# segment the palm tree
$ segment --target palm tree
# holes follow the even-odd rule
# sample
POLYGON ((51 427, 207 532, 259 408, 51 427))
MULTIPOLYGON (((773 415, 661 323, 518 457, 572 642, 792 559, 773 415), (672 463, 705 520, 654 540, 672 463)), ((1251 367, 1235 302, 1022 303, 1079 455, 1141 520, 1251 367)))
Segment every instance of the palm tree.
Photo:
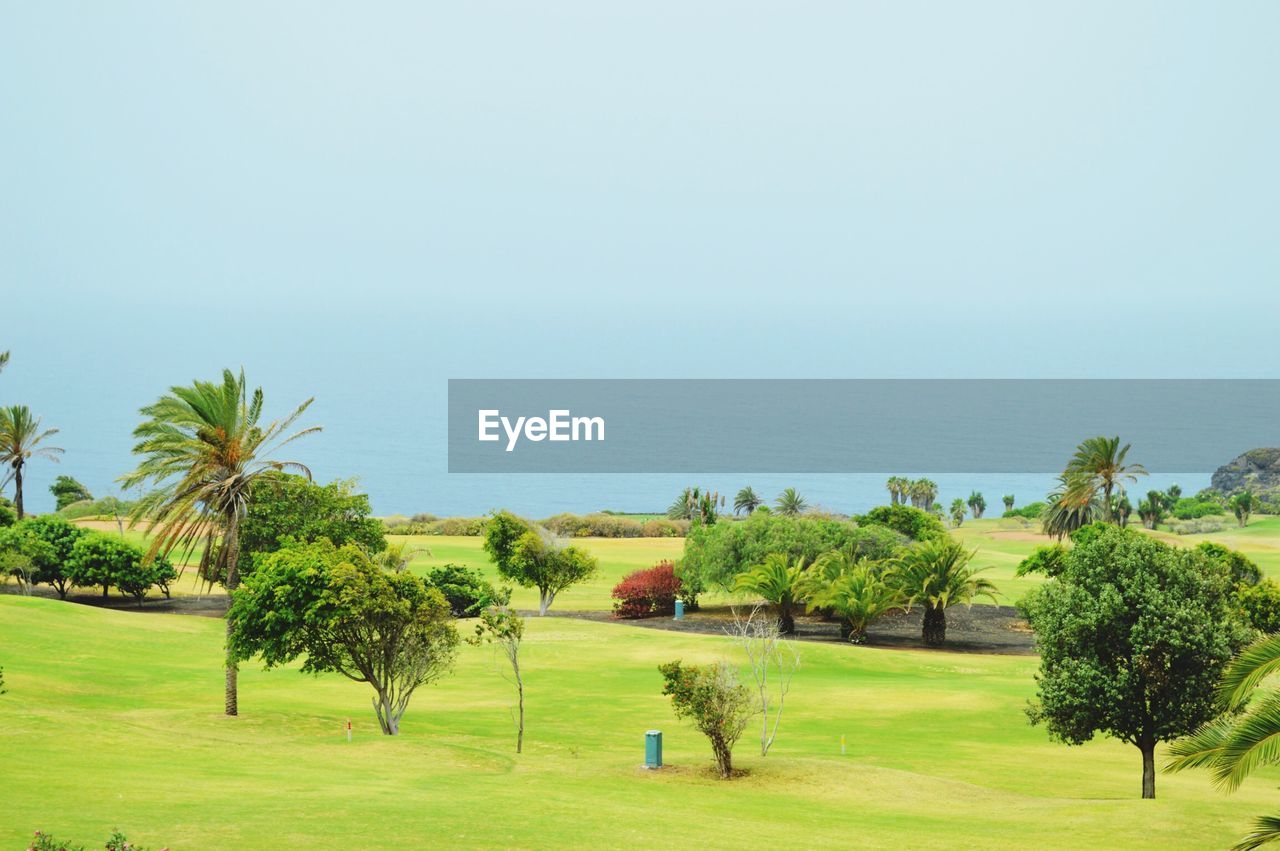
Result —
POLYGON ((797 492, 795 488, 789 487, 779 494, 775 502, 776 510, 780 515, 793 517, 802 514, 807 506, 806 500, 797 492))
POLYGON ((1112 495, 1117 485, 1126 482, 1136 482, 1138 476, 1148 474, 1141 464, 1124 464, 1130 444, 1120 445, 1120 438, 1116 436, 1109 438, 1100 436, 1087 439, 1081 443, 1068 463, 1063 476, 1080 489, 1092 489, 1091 497, 1101 492, 1102 518, 1104 522, 1112 522, 1112 495))
POLYGON ((1133 506, 1126 493, 1122 492, 1114 499, 1114 508, 1113 512, 1119 526, 1123 528, 1127 527, 1128 520, 1133 511, 1133 506))
POLYGON ((1015 496, 1011 494, 1007 494, 1002 497, 1002 500, 1006 511, 1012 511, 1015 503, 1015 496))
MULTIPOLYGON (((170 554, 176 548, 191 550, 202 544, 201 570, 224 576, 228 593, 238 587, 239 529, 256 485, 268 471, 290 470, 310 477, 310 470, 298 462, 273 460, 269 455, 300 437, 321 430, 316 426, 285 434, 313 401, 309 398, 284 419, 261 425, 263 393, 259 387, 249 396, 243 371, 238 375, 224 369, 222 383, 197 381, 188 387, 177 387, 140 411, 146 419, 133 431, 138 442, 132 451, 143 458, 135 470, 120 479, 125 489, 151 482, 157 487, 137 502, 130 518, 131 527, 144 517, 152 522, 153 539, 147 558, 170 554)), ((226 662, 225 714, 238 715, 236 666, 229 655, 226 662)), ((232 624, 228 619, 227 634, 232 634, 232 624)))
POLYGON ((922 478, 910 482, 909 493, 911 504, 926 511, 930 511, 938 494, 938 487, 936 483, 926 478, 922 478))
POLYGON ((23 404, 0 408, 0 464, 9 468, 0 486, 7 485, 11 479, 15 486, 14 506, 18 520, 24 519, 24 469, 31 458, 43 458, 56 462, 64 450, 57 447, 40 445, 47 438, 59 432, 56 428, 41 430, 41 418, 32 416, 28 407, 23 404))
POLYGON ((6 350, 6 351, 0 353, 0 371, 2 373, 10 358, 10 352, 6 350))
POLYGON ((1238 521, 1239 526, 1243 527, 1247 526, 1253 507, 1253 497, 1251 492, 1247 491, 1242 491, 1232 497, 1229 504, 1238 521))
MULTIPOLYGON (((1234 791, 1255 768, 1280 762, 1280 751, 1275 743, 1280 740, 1280 692, 1259 690, 1262 682, 1280 670, 1280 634, 1271 634, 1260 639, 1240 652, 1227 667, 1219 684, 1219 702, 1224 714, 1203 725, 1192 734, 1174 742, 1169 749, 1173 758, 1166 767, 1166 771, 1178 771, 1188 768, 1209 768, 1215 784, 1227 791, 1234 791)), ((1262 816, 1255 820, 1253 832, 1243 838, 1234 849, 1252 849, 1280 839, 1280 816, 1262 816)))
MULTIPOLYGON (((840 618, 840 632, 843 639, 860 644, 865 640, 867 628, 882 616, 905 605, 903 594, 897 586, 887 580, 878 564, 863 557, 831 579, 824 581, 808 595, 810 608, 831 610, 840 618)), ((814 576, 815 585, 821 580, 814 576)), ((808 573, 815 574, 812 567, 808 573)))
POLYGON ((750 486, 746 486, 741 489, 735 497, 734 508, 734 514, 743 513, 750 516, 759 506, 763 504, 763 499, 758 496, 750 486))
POLYGON ((886 482, 886 487, 890 493, 892 505, 898 505, 906 503, 910 489, 911 482, 903 476, 892 476, 886 482))
POLYGON ((1182 488, 1177 484, 1172 484, 1165 492, 1162 498, 1166 511, 1172 512, 1182 495, 1182 488))
POLYGON ((981 493, 976 491, 972 491, 966 502, 975 519, 981 519, 985 512, 986 506, 985 499, 981 493))
POLYGON ((976 552, 967 550, 957 541, 948 535, 917 542, 903 553, 893 570, 892 579, 902 592, 908 605, 921 604, 925 607, 922 636, 927 646, 940 646, 946 642, 946 608, 958 603, 971 604, 976 597, 985 596, 996 602, 996 587, 989 581, 976 575, 982 571, 967 567, 976 552))
POLYGON ((762 564, 756 566, 737 576, 733 588, 735 592, 752 593, 777 606, 779 631, 784 634, 794 634, 795 628, 793 609, 802 589, 805 576, 806 561, 802 556, 791 561, 785 553, 773 553, 766 556, 762 564))
POLYGON ((952 502, 950 506, 950 515, 955 526, 958 527, 962 524, 966 514, 966 506, 964 500, 957 497, 952 502))
POLYGON ((1047 504, 1040 517, 1043 532, 1060 540, 1085 525, 1098 521, 1104 515, 1096 489, 1089 483, 1071 479, 1064 475, 1059 478, 1059 487, 1047 496, 1047 504))

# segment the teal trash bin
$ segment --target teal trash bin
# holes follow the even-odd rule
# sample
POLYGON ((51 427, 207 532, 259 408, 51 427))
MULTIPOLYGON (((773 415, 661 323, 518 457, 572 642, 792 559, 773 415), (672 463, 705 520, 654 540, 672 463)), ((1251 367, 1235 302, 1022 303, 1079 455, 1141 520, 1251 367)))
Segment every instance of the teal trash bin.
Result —
POLYGON ((684 616, 684 605, 683 601, 678 599, 675 601, 674 616, 674 620, 681 620, 684 616))
POLYGON ((656 769, 662 767, 662 732, 655 730, 646 731, 645 738, 645 767, 649 769, 656 769))

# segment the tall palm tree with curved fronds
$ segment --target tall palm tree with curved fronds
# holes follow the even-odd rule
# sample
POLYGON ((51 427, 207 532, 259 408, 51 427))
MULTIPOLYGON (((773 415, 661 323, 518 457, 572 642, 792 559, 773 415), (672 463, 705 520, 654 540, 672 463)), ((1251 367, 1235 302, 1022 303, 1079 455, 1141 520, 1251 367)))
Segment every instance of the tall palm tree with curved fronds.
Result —
POLYGON ((918 542, 903 552, 891 572, 892 579, 902 591, 908 605, 922 604, 925 608, 922 635, 925 645, 940 646, 946 642, 946 608, 959 603, 970 605, 976 597, 984 596, 996 602, 996 589, 993 583, 976 575, 983 571, 971 569, 968 564, 977 552, 968 550, 947 534, 939 537, 918 542))
MULTIPOLYGON (((1280 693, 1269 691, 1259 693, 1262 682, 1280 670, 1280 634, 1273 634, 1260 639, 1240 652, 1227 667, 1219 684, 1218 701, 1223 714, 1203 725, 1192 734, 1174 742, 1169 749, 1173 757, 1164 770, 1173 772, 1189 768, 1209 768, 1216 785, 1227 791, 1234 791, 1252 771, 1259 767, 1280 762, 1280 693)), ((1280 840, 1280 816, 1263 816, 1255 820, 1253 832, 1243 837, 1234 850, 1251 849, 1280 840)))
POLYGON ((734 515, 741 513, 748 515, 752 514, 765 501, 749 486, 744 487, 736 494, 734 504, 734 515))
POLYGON ((781 515, 792 517, 802 514, 807 509, 807 502, 794 487, 789 487, 780 493, 775 502, 776 511, 781 515))
POLYGON ((807 565, 806 559, 799 557, 793 560, 783 553, 773 553, 766 556, 762 563, 737 576, 733 588, 735 592, 753 593, 777 607, 779 631, 784 634, 795 634, 795 625, 793 611, 795 603, 799 600, 807 565))
POLYGON ((58 433, 57 428, 41 429, 42 419, 33 416, 26 405, 14 405, 0 408, 0 464, 8 468, 0 487, 13 480, 15 487, 14 507, 19 520, 24 519, 24 471, 28 461, 35 457, 56 462, 64 450, 57 447, 42 445, 46 438, 58 433))
POLYGON ((1103 518, 1103 510, 1097 489, 1090 482, 1070 478, 1065 475, 1059 477, 1059 487, 1047 496, 1047 504, 1040 517, 1042 532, 1060 540, 1080 528, 1103 518))
MULTIPOLYGON (((320 430, 318 426, 287 433, 314 400, 308 399, 283 420, 261 423, 264 396, 260 387, 248 392, 243 371, 238 375, 225 369, 221 382, 194 381, 191 386, 171 388, 171 392, 139 412, 146 418, 136 429, 134 453, 143 457, 136 469, 119 480, 126 489, 149 483, 156 487, 137 502, 130 519, 131 527, 144 518, 151 521, 152 542, 147 558, 202 546, 201 575, 223 576, 229 593, 238 587, 239 531, 255 486, 268 471, 296 471, 310 478, 310 470, 299 462, 274 460, 271 453, 303 436, 320 430)), ((238 715, 236 664, 229 654, 226 663, 225 714, 238 715)), ((227 633, 229 638, 233 626, 228 618, 227 633)))
POLYGON ((1113 506, 1112 495, 1116 488, 1126 482, 1135 484, 1138 476, 1144 476, 1148 473, 1141 464, 1125 464, 1130 444, 1121 445, 1118 435, 1110 438, 1099 436, 1087 439, 1080 444, 1064 470, 1063 477, 1073 482, 1079 488, 1089 488, 1096 496, 1100 491, 1103 522, 1113 522, 1113 506))

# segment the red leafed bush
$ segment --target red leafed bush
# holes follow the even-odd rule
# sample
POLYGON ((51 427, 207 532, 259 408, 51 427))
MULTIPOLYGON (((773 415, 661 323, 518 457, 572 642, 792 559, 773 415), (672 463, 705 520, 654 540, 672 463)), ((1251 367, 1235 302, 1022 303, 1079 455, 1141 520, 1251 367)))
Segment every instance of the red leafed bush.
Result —
POLYGON ((614 616, 620 618, 642 618, 655 615, 669 615, 674 613, 675 600, 680 591, 681 582, 674 572, 674 565, 671 561, 665 560, 648 569, 636 571, 627 576, 611 590, 614 601, 614 616))

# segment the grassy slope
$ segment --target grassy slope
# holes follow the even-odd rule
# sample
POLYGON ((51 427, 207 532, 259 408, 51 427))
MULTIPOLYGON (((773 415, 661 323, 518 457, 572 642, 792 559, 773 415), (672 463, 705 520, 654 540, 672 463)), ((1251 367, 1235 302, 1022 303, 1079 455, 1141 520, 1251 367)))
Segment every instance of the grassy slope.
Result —
POLYGON ((687 723, 676 723, 660 694, 656 664, 669 659, 708 660, 729 650, 725 639, 557 619, 532 623, 527 646, 529 733, 526 754, 516 757, 508 712, 511 694, 491 650, 466 647, 453 677, 419 692, 397 740, 377 736, 364 685, 248 666, 241 676, 241 719, 221 717, 220 622, 213 619, 114 612, 37 599, 0 597, 0 656, 11 693, 0 698, 0 755, 6 795, 0 847, 18 847, 38 827, 81 842, 99 842, 114 825, 147 845, 181 848, 340 848, 445 844, 533 847, 678 843, 689 846, 1040 847, 1221 847, 1242 832, 1252 815, 1274 811, 1273 772, 1253 780, 1232 797, 1215 792, 1202 772, 1159 778, 1156 802, 1138 800, 1139 766, 1136 750, 1107 740, 1073 749, 1051 743, 1021 715, 1033 687, 1034 659, 807 645, 780 740, 767 760, 753 753, 749 736, 738 750, 749 777, 724 784, 706 776, 710 750, 687 723), (638 770, 644 729, 664 729, 667 761, 678 768, 654 775, 638 770), (355 723, 356 743, 347 746, 339 729, 347 716, 355 723), (848 734, 849 755, 838 755, 839 735, 848 734))

